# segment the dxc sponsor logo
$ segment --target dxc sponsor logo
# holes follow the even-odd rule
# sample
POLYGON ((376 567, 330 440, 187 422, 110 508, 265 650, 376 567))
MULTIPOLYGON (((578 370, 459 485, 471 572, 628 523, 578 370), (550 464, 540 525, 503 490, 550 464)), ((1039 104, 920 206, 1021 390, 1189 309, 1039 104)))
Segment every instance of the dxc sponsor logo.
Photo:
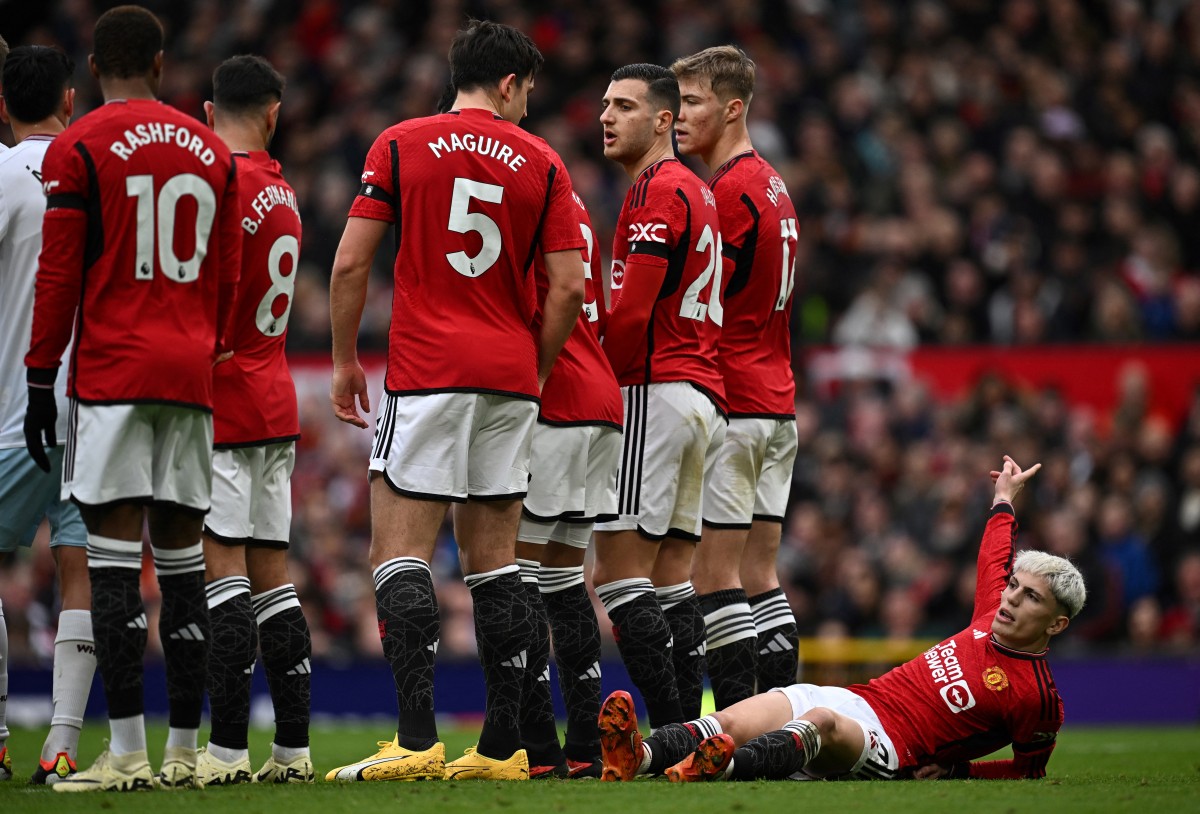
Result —
POLYGON ((654 242, 665 243, 666 239, 661 233, 666 231, 666 224, 660 223, 631 223, 629 226, 629 242, 633 243, 638 242, 650 241, 654 242))

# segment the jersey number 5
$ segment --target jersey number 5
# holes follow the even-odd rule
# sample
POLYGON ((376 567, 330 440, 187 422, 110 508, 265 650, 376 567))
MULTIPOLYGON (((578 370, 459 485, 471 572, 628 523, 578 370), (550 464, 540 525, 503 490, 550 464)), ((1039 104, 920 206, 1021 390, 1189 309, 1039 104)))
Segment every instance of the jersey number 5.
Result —
POLYGON ((710 225, 706 225, 696 246, 696 251, 700 253, 709 252, 708 264, 705 269, 687 289, 683 296, 679 315, 684 318, 702 321, 707 317, 718 326, 723 325, 723 306, 721 302, 722 280, 723 274, 722 243, 720 233, 714 234, 710 225), (712 285, 707 304, 699 302, 699 296, 711 279, 712 285))
POLYGON ((484 183, 462 178, 455 178, 447 229, 462 234, 473 232, 478 233, 483 243, 480 250, 475 256, 468 256, 463 250, 445 254, 448 261, 457 272, 468 277, 479 277, 492 267, 501 254, 502 234, 496 222, 483 213, 469 211, 471 199, 476 198, 486 202, 498 204, 502 202, 504 190, 502 186, 484 183))
POLYGON ((173 176, 163 184, 155 206, 154 176, 150 175, 131 176, 126 179, 127 196, 137 198, 135 278, 139 280, 153 280, 156 248, 159 266, 164 276, 176 282, 189 283, 198 279, 200 268, 206 255, 216 209, 215 195, 210 185, 202 177, 189 173, 173 176), (185 260, 177 257, 174 250, 176 218, 179 202, 186 195, 196 200, 195 233, 195 247, 192 257, 185 260))

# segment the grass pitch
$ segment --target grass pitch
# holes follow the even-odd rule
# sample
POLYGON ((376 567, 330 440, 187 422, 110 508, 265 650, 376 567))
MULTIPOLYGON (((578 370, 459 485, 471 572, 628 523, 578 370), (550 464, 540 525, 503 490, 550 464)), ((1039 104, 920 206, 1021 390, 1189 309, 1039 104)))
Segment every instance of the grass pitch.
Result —
MULTIPOLYGON (((604 814, 644 812, 791 812, 795 810, 905 814, 1047 811, 1056 813, 1137 811, 1143 814, 1200 813, 1200 727, 1174 728, 1072 728, 1062 733, 1045 781, 989 781, 707 784, 677 787, 660 780, 643 780, 627 785, 552 780, 526 783, 369 783, 349 785, 318 783, 314 786, 243 786, 221 789, 115 795, 103 793, 64 795, 26 785, 46 731, 15 729, 7 743, 13 756, 14 779, 0 783, 0 812, 57 812, 118 809, 124 814, 203 811, 304 814, 328 814, 345 811, 376 812, 399 808, 406 814, 478 814, 485 811, 532 811, 541 814, 604 814)), ((313 727, 312 748, 318 774, 375 752, 375 741, 390 736, 387 723, 374 727, 357 726, 313 727)), ((85 726, 80 755, 83 768, 102 750, 107 727, 99 720, 85 726)), ((478 730, 443 729, 449 759, 473 743, 478 730)), ((251 756, 255 770, 267 755, 271 732, 251 731, 251 756)), ((150 760, 156 767, 165 741, 165 726, 150 727, 150 760)))

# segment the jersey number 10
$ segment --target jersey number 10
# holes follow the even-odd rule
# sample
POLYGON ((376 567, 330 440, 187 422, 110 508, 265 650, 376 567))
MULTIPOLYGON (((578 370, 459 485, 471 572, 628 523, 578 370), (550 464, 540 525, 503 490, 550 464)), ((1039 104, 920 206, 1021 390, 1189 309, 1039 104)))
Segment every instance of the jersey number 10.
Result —
POLYGON ((155 206, 154 176, 150 175, 129 176, 126 180, 127 196, 137 198, 135 278, 139 280, 153 280, 156 249, 159 267, 166 278, 179 283, 189 283, 196 280, 205 257, 216 211, 216 198, 211 186, 202 177, 187 173, 171 177, 162 186, 155 206), (197 208, 195 220, 195 248, 192 257, 186 260, 176 257, 174 249, 176 215, 179 202, 185 195, 194 198, 197 208))

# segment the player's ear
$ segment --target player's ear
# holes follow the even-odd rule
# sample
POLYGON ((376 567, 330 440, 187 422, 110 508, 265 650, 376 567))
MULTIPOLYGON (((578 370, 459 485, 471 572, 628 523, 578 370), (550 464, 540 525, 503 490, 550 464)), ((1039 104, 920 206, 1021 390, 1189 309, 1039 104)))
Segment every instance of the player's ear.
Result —
POLYGON ((0 122, 7 124, 12 124, 7 110, 7 106, 5 101, 3 95, 0 95, 0 122))
POLYGON ((663 109, 658 112, 655 128, 655 132, 658 134, 669 132, 673 129, 674 121, 674 116, 669 110, 663 109))
POLYGON ((510 101, 517 87, 517 78, 515 73, 505 76, 500 80, 499 87, 501 98, 506 102, 510 101))
POLYGON ((75 89, 72 87, 65 89, 62 111, 65 118, 64 124, 68 123, 73 116, 75 93, 75 89))
POLYGON ((207 125, 211 129, 215 129, 215 120, 214 113, 215 107, 212 101, 204 101, 203 106, 205 112, 207 125))
POLYGON ((1058 615, 1053 621, 1046 631, 1049 636, 1053 636, 1062 632, 1068 627, 1070 620, 1066 615, 1058 615))
POLYGON ((740 119, 743 115, 745 108, 745 104, 743 100, 735 98, 727 103, 725 109, 725 118, 727 123, 733 123, 740 119))
POLYGON ((100 75, 95 59, 94 54, 89 54, 88 59, 88 65, 89 71, 93 78, 98 80, 100 75))

